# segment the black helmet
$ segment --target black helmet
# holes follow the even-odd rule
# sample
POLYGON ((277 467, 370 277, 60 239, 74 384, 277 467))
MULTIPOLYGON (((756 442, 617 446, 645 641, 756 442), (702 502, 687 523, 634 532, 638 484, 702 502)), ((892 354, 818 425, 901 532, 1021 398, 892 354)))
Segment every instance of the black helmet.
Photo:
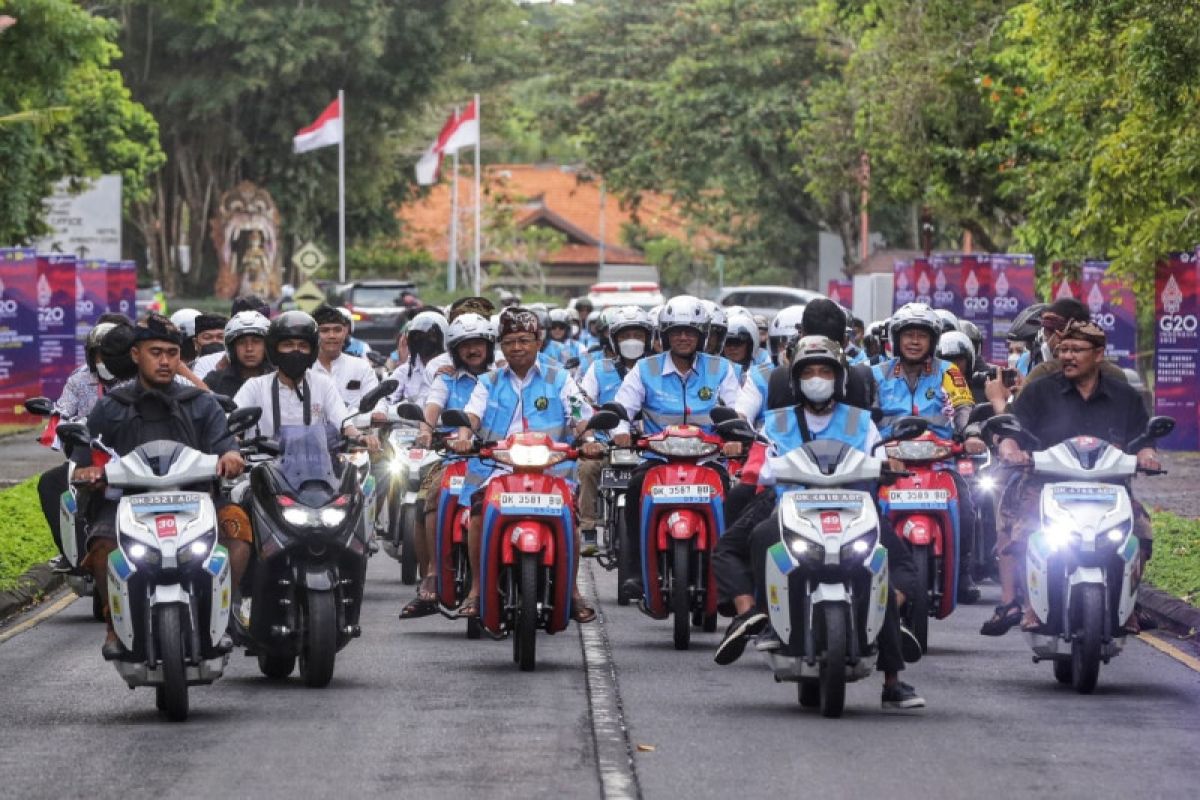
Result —
POLYGON ((1012 322, 1006 337, 1010 341, 1021 341, 1032 342, 1041 329, 1041 317, 1043 313, 1049 306, 1045 303, 1035 303, 1018 313, 1012 322))
POLYGON ((283 313, 271 321, 267 334, 266 341, 268 356, 274 362, 278 353, 278 346, 285 339, 296 339, 308 342, 311 349, 311 361, 309 366, 316 361, 319 343, 318 326, 315 320, 308 313, 298 310, 291 310, 283 313))
POLYGON ((97 372, 101 381, 110 386, 135 377, 138 372, 130 352, 135 340, 135 330, 131 324, 118 323, 105 333, 99 344, 97 372))

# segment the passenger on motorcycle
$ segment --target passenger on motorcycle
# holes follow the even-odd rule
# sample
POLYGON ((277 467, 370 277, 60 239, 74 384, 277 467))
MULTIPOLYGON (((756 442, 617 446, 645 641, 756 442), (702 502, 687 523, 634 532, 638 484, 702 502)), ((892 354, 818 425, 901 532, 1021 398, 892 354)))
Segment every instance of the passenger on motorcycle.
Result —
MULTIPOLYGON (((708 317, 703 302, 692 296, 679 295, 664 304, 658 319, 661 336, 667 348, 665 353, 643 359, 625 376, 614 401, 621 405, 632 422, 640 414, 644 433, 656 433, 671 425, 692 424, 711 432, 715 429, 709 414, 718 402, 731 407, 737 398, 739 382, 733 365, 726 359, 699 351, 708 317)), ((629 497, 640 497, 646 473, 654 463, 644 460, 632 473, 627 492, 629 497)), ((626 507, 626 530, 633 536, 640 536, 639 503, 628 503, 626 507)), ((643 597, 641 578, 629 578, 621 589, 628 597, 643 597)), ((622 423, 614 436, 614 443, 620 447, 629 447, 631 440, 628 423, 622 423)), ((629 547, 631 570, 634 575, 641 574, 641 552, 639 547, 629 547)), ((727 454, 741 454, 740 444, 727 444, 727 454)))
POLYGON ((213 392, 233 397, 248 379, 270 373, 274 369, 266 356, 266 338, 270 323, 260 312, 247 310, 236 313, 225 326, 224 337, 228 366, 210 373, 205 380, 213 392))
POLYGON ((227 358, 223 341, 223 332, 230 318, 222 314, 201 313, 194 321, 196 334, 195 339, 197 357, 192 368, 195 375, 204 381, 214 371, 222 367, 227 358))
POLYGON ((729 315, 727 322, 727 332, 722 352, 723 356, 735 365, 740 379, 744 380, 757 365, 758 335, 757 327, 752 316, 748 312, 736 311, 729 315))
POLYGON ((569 313, 566 309, 553 309, 548 312, 548 340, 556 344, 560 363, 565 365, 573 359, 580 359, 585 351, 584 347, 576 340, 570 337, 571 325, 569 313))
POLYGON ((337 309, 342 316, 347 329, 347 333, 343 347, 344 352, 348 355, 365 359, 367 354, 373 350, 368 343, 354 337, 354 314, 349 308, 342 306, 337 309))
MULTIPOLYGON (((889 324, 894 357, 872 368, 878 387, 878 406, 882 413, 881 434, 886 438, 890 434, 891 420, 906 415, 919 416, 929 420, 931 432, 946 439, 965 431, 974 402, 965 378, 955 365, 934 356, 944 321, 924 303, 909 303, 896 311, 889 324)), ((957 488, 960 554, 961 563, 969 563, 975 522, 975 510, 967 482, 955 471, 949 470, 957 488)), ((972 603, 979 597, 968 570, 961 570, 958 593, 960 603, 972 603)), ((964 443, 966 453, 976 455, 985 452, 986 446, 978 436, 966 436, 964 443)))
POLYGON ((423 406, 431 379, 426 367, 435 358, 444 352, 448 322, 440 312, 426 310, 415 315, 405 327, 404 335, 407 348, 407 357, 388 377, 399 381, 398 389, 386 400, 390 406, 406 401, 423 406))
MULTIPOLYGON (((88 415, 87 428, 92 437, 99 437, 121 457, 142 444, 159 439, 175 440, 208 454, 219 455, 218 474, 229 479, 240 474, 244 466, 235 438, 229 434, 223 411, 211 394, 176 382, 182 335, 165 317, 153 316, 134 329, 135 338, 129 354, 137 369, 137 381, 121 385, 99 400, 88 415)), ((116 549, 116 524, 117 500, 106 499, 103 492, 93 491, 85 514, 88 521, 87 555, 81 565, 94 576, 96 591, 100 593, 108 626, 102 653, 107 660, 119 658, 125 650, 111 625, 107 592, 108 555, 116 549)), ((104 467, 92 466, 92 452, 76 447, 71 459, 78 465, 73 480, 99 488, 104 478, 104 467)), ((218 519, 224 524, 228 506, 217 501, 218 519)))
MULTIPOLYGON (((805 336, 799 341, 790 368, 794 396, 800 399, 799 405, 769 411, 763 430, 775 451, 786 452, 812 440, 836 440, 870 455, 881 439, 869 411, 844 404, 848 370, 840 345, 823 336, 805 336)), ((758 647, 763 650, 778 649, 780 641, 769 628, 765 605, 765 562, 768 548, 778 540, 777 491, 770 487, 719 541, 713 564, 722 597, 731 597, 736 614, 716 652, 715 660, 722 665, 738 660, 750 636, 761 632, 758 647)), ((880 633, 877 667, 884 674, 883 707, 914 708, 926 704, 911 686, 899 681, 898 672, 904 669, 903 645, 897 607, 914 588, 915 574, 906 544, 895 536, 884 514, 880 514, 880 539, 888 551, 892 586, 883 627, 880 633)), ((758 478, 762 486, 772 487, 774 482, 766 463, 758 478)))
MULTIPOLYGON (((1077 436, 1091 436, 1122 448, 1145 430, 1149 417, 1139 394, 1127 383, 1112 379, 1100 369, 1105 359, 1106 337, 1104 331, 1092 322, 1072 320, 1058 333, 1054 355, 1061 370, 1026 385, 1010 409, 1024 429, 1038 438, 1045 449, 1077 436)), ((1021 476, 1007 496, 1005 506, 1014 517, 1011 535, 1014 543, 1021 546, 1040 523, 1040 495, 1045 479, 1027 473, 1021 476)), ((1142 557, 1135 563, 1134 582, 1139 582, 1145 562, 1151 557, 1153 533, 1149 518, 1138 503, 1135 507, 1133 531, 1139 541, 1142 557)), ((1005 439, 999 443, 999 456, 1007 464, 1017 466, 1029 464, 1031 459, 1015 440, 1005 439)), ((1148 444, 1136 453, 1139 469, 1161 470, 1156 448, 1148 444)), ((1021 624, 1022 630, 1037 631, 1042 624, 1026 598, 1021 624)), ((1136 614, 1125 624, 1136 634, 1136 614)))
MULTIPOLYGON (((484 441, 496 441, 519 432, 541 432, 560 442, 570 442, 574 434, 585 436, 580 452, 587 458, 598 458, 605 450, 584 431, 593 411, 574 381, 562 367, 542 364, 538 358, 541 333, 537 316, 530 310, 517 307, 503 310, 499 322, 499 342, 507 365, 480 377, 464 409, 473 427, 460 429, 459 437, 450 441, 451 449, 464 454, 474 451, 473 428, 484 441)), ((471 509, 468 536, 468 545, 473 585, 457 614, 464 617, 478 616, 479 604, 483 485, 505 467, 486 465, 476 458, 471 464, 458 502, 471 509)), ((576 586, 572 604, 573 619, 585 624, 595 619, 595 612, 583 599, 576 586)), ((579 556, 577 543, 574 558, 579 556)))
POLYGON ((701 303, 704 309, 707 321, 703 329, 704 339, 702 344, 701 351, 709 355, 722 357, 725 342, 728 332, 728 315, 725 309, 714 302, 709 300, 702 300, 701 303))
MULTIPOLYGON (((648 352, 653 328, 648 313, 637 306, 626 306, 609 311, 608 350, 617 355, 593 363, 579 383, 584 395, 596 405, 613 402, 625 377, 648 352)), ((600 474, 608 459, 591 459, 578 461, 577 472, 580 485, 579 502, 580 529, 585 555, 596 545, 597 508, 596 503, 600 474)))
POLYGON ((312 315, 318 326, 319 347, 317 357, 311 368, 314 373, 325 375, 332 380, 347 407, 353 409, 357 407, 360 399, 378 386, 379 381, 369 361, 365 358, 347 354, 344 350, 349 334, 349 328, 341 311, 327 304, 322 304, 314 310, 312 315))

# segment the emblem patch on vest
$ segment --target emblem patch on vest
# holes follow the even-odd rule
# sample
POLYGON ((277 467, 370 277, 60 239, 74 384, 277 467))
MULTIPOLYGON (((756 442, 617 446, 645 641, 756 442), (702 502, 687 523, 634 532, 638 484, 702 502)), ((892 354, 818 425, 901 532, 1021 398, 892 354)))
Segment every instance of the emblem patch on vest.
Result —
POLYGON ((706 401, 710 400, 713 396, 713 391, 708 387, 703 387, 699 390, 698 395, 701 400, 706 401))
POLYGON ((925 395, 926 399, 930 400, 934 399, 936 393, 933 388, 927 388, 925 395))
POLYGON ((543 396, 536 398, 534 403, 535 407, 538 411, 544 411, 548 408, 549 402, 547 397, 543 396))

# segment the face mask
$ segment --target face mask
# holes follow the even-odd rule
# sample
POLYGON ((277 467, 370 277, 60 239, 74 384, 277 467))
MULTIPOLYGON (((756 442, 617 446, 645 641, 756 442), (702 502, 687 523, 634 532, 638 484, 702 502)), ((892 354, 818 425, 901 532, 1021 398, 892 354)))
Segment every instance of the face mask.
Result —
POLYGON ((641 357, 645 351, 645 343, 639 339, 628 339, 618 343, 618 349, 622 357, 628 360, 635 360, 641 357))
POLYGON ((202 356, 225 351, 225 347, 223 343, 211 343, 202 346, 199 352, 202 356))
POLYGON ((1016 352, 1008 354, 1007 360, 1009 368, 1016 368, 1020 360, 1021 354, 1016 352))
POLYGON ((311 355, 296 351, 290 352, 280 352, 275 355, 273 362, 283 374, 294 381, 301 379, 311 364, 311 355))
POLYGON ((96 371, 100 380, 107 385, 115 380, 115 376, 111 373, 103 362, 99 362, 96 371))
POLYGON ((801 390, 804 397, 809 400, 815 403, 824 403, 833 396, 835 383, 833 380, 821 378, 809 378, 801 381, 801 390))

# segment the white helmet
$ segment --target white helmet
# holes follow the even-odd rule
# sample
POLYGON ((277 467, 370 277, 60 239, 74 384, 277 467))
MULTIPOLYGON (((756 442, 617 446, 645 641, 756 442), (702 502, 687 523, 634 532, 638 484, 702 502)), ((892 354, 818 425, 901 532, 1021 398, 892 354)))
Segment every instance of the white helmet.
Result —
POLYGON ((449 351, 462 342, 473 339, 481 339, 493 344, 496 338, 490 321, 479 314, 471 313, 460 314, 449 326, 446 336, 446 346, 449 351))
POLYGON ((343 306, 336 308, 345 319, 349 330, 349 334, 353 335, 355 326, 354 321, 354 316, 352 312, 349 308, 343 306))
POLYGON ((251 310, 237 312, 229 321, 224 328, 224 341, 226 350, 232 353, 232 348, 235 341, 243 336, 250 335, 261 336, 265 341, 271 322, 259 312, 251 310))
POLYGON ((946 360, 957 358, 967 359, 968 363, 972 365, 975 355, 974 345, 966 334, 958 331, 952 331, 942 334, 937 344, 936 353, 938 358, 946 360))
POLYGON ((693 329, 703 338, 707 329, 708 321, 708 314, 701 300, 691 295, 681 295, 672 298, 662 306, 658 316, 658 326, 661 335, 666 336, 672 328, 685 327, 693 329))
POLYGON ((423 311, 414 316, 409 322, 406 327, 406 331, 411 332, 427 332, 436 329, 440 331, 444 342, 447 335, 448 329, 448 324, 446 318, 440 314, 432 311, 423 311))
POLYGON ((931 353, 936 350, 942 327, 941 321, 933 310, 927 304, 914 302, 904 305, 894 313, 890 320, 889 332, 892 345, 893 353, 899 354, 899 339, 902 331, 914 328, 919 328, 927 331, 931 337, 931 353))
POLYGON ((616 338, 621 331, 634 327, 645 331, 648 345, 654 330, 649 314, 640 307, 631 305, 612 309, 608 314, 608 338, 610 346, 613 352, 617 352, 618 348, 616 338))
POLYGON ((498 338, 499 324, 499 313, 491 315, 489 322, 492 339, 494 340, 498 338))
POLYGON ((756 354, 759 343, 759 336, 758 329, 753 316, 743 311, 733 313, 729 315, 725 345, 740 337, 744 337, 749 344, 748 359, 753 360, 756 354))
POLYGON ((548 312, 548 316, 547 327, 556 324, 566 326, 570 332, 571 326, 571 320, 567 309, 555 308, 548 312))
POLYGON ((708 321, 704 350, 711 354, 719 354, 723 348, 728 329, 728 315, 723 307, 710 300, 702 300, 708 315, 708 321))
POLYGON ((778 364, 780 355, 790 340, 798 334, 805 307, 805 304, 788 306, 780 310, 771 321, 768 328, 768 344, 773 358, 778 364))
POLYGON ((941 330, 942 334, 952 331, 958 330, 959 322, 957 316, 947 309, 934 309, 934 313, 937 317, 941 325, 941 330))
POLYGON ((196 326, 195 322, 197 317, 201 315, 201 311, 191 308, 184 308, 176 311, 170 317, 170 321, 182 332, 185 337, 194 337, 196 326))

